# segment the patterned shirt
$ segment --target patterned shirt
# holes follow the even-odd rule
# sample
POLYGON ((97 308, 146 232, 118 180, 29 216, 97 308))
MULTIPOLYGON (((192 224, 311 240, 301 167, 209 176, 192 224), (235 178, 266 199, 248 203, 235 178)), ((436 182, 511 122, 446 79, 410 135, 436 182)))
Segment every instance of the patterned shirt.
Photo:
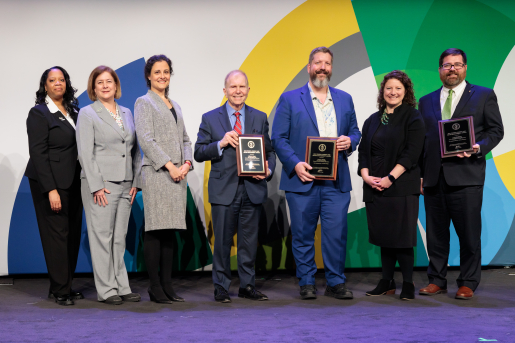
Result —
POLYGON ((123 132, 124 130, 124 128, 122 119, 119 113, 119 110, 117 105, 116 108, 116 114, 112 112, 108 109, 107 109, 109 113, 115 120, 118 125, 123 132))
POLYGON ((328 87, 327 91, 327 95, 324 103, 321 103, 314 93, 312 89, 310 84, 308 83, 310 94, 313 104, 315 110, 320 137, 338 137, 337 131, 337 127, 336 116, 333 102, 329 87, 328 87))

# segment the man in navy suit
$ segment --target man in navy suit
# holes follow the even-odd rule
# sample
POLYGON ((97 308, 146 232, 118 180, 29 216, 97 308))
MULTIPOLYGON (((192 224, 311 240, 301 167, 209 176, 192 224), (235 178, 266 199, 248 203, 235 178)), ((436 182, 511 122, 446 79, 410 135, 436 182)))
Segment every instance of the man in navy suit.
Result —
POLYGON ((322 241, 322 252, 327 283, 325 295, 341 299, 353 299, 352 292, 346 288, 344 271, 346 252, 347 228, 347 213, 350 201, 351 182, 348 164, 348 157, 356 148, 359 143, 361 136, 357 123, 352 99, 350 95, 340 90, 328 86, 332 71, 333 54, 327 47, 318 47, 311 52, 307 69, 310 79, 306 85, 298 89, 282 94, 278 104, 272 130, 272 143, 283 166, 280 184, 280 189, 285 191, 290 212, 293 254, 295 259, 299 281, 301 299, 316 299, 315 275, 317 268, 315 261, 314 237, 319 217, 321 221, 322 241), (337 137, 338 167, 336 181, 315 180, 309 171, 313 168, 305 162, 306 140, 308 136, 337 137))
POLYGON ((439 61, 439 72, 443 87, 421 98, 419 105, 419 109, 424 119, 426 128, 425 144, 423 153, 421 189, 425 201, 427 246, 429 261, 428 273, 429 285, 418 292, 423 295, 433 295, 447 292, 447 282, 446 277, 449 252, 450 224, 452 219, 460 244, 460 274, 457 280, 458 290, 455 297, 459 299, 471 299, 480 281, 481 273, 481 212, 486 164, 485 156, 503 139, 504 131, 496 96, 493 90, 466 82, 467 60, 466 53, 459 49, 447 49, 441 55, 439 61), (438 125, 439 120, 473 116, 475 139, 474 152, 460 154, 456 157, 441 158, 438 125))
POLYGON ((271 171, 275 169, 275 155, 269 137, 269 126, 266 114, 245 104, 249 90, 248 79, 245 73, 239 70, 235 70, 226 75, 224 93, 228 100, 225 104, 203 115, 195 147, 194 157, 197 162, 211 161, 211 168, 208 186, 209 200, 211 204, 213 225, 215 240, 214 245, 212 275, 215 288, 215 300, 226 303, 231 302, 228 291, 231 282, 230 253, 235 229, 237 229, 237 255, 240 284, 238 296, 255 300, 268 300, 266 296, 255 289, 255 265, 258 237, 258 227, 263 204, 267 199, 267 182, 271 177, 271 171), (239 134, 255 134, 264 135, 266 159, 265 164, 266 176, 238 177, 236 150, 239 134))

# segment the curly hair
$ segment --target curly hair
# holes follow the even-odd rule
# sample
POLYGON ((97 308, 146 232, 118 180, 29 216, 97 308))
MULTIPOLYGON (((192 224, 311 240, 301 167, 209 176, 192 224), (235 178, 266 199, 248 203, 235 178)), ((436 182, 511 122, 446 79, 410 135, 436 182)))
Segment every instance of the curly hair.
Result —
POLYGON ((395 79, 401 82, 405 89, 405 94, 402 102, 414 108, 417 106, 417 103, 414 92, 413 84, 411 80, 406 73, 399 70, 394 70, 384 76, 384 78, 380 86, 379 93, 377 99, 377 105, 378 109, 382 109, 386 106, 386 102, 384 99, 384 88, 387 81, 391 79, 395 79))
POLYGON ((47 93, 45 89, 45 85, 48 77, 49 72, 54 69, 58 69, 63 73, 65 80, 66 88, 65 92, 63 96, 63 104, 67 112, 74 117, 79 110, 79 104, 78 100, 75 96, 77 89, 72 86, 71 81, 69 75, 65 69, 59 66, 54 66, 44 71, 42 75, 40 80, 40 84, 39 88, 36 93, 35 105, 46 104, 46 100, 47 93))
MULTIPOLYGON (((162 61, 166 61, 169 67, 170 71, 170 75, 173 75, 172 63, 170 59, 165 55, 154 55, 149 58, 146 63, 144 69, 144 75, 146 82, 148 88, 150 89, 151 87, 151 83, 149 79, 148 79, 150 75, 153 65, 157 62, 162 61)), ((168 86, 165 91, 165 96, 168 97, 169 90, 169 86, 168 86)))

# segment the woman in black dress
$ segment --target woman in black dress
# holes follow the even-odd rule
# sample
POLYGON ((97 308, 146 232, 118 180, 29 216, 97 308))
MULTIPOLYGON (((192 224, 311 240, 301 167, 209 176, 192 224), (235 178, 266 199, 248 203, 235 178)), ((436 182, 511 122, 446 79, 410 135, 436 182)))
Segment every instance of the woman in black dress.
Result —
POLYGON ((30 157, 25 173, 28 177, 50 281, 49 298, 53 298, 60 305, 73 305, 75 300, 84 298, 82 294, 71 289, 72 277, 75 270, 80 246, 83 207, 81 199, 79 174, 81 169, 77 159, 78 155, 75 134, 75 127, 78 111, 78 102, 75 96, 77 90, 73 88, 68 73, 62 68, 57 66, 46 70, 41 76, 39 89, 36 93, 36 105, 30 111, 26 122, 30 157))
POLYGON ((423 147, 425 132, 424 122, 420 113, 415 109, 416 101, 412 83, 407 74, 401 71, 395 70, 386 75, 381 84, 377 102, 379 111, 371 115, 363 125, 361 142, 359 146, 359 162, 358 173, 363 179, 363 200, 366 206, 370 243, 381 247, 382 278, 375 289, 365 294, 372 296, 387 294, 395 294, 396 286, 393 278, 395 265, 398 260, 403 276, 403 283, 400 298, 404 300, 414 299, 415 289, 412 278, 414 261, 414 247, 417 241, 417 224, 419 205, 420 183, 420 168, 418 161, 423 147))

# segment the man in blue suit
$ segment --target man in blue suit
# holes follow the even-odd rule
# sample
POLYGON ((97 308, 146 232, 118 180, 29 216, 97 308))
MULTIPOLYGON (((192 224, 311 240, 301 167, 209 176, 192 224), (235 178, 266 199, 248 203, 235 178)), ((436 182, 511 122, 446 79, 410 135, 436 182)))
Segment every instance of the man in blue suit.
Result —
POLYGON ((298 89, 282 94, 278 104, 272 130, 272 144, 283 166, 280 185, 280 189, 285 191, 290 211, 293 253, 297 268, 297 275, 299 281, 301 299, 316 299, 315 275, 317 268, 315 261, 314 237, 319 217, 321 221, 322 241, 322 252, 327 283, 325 295, 341 299, 353 299, 353 293, 346 288, 344 271, 346 252, 347 228, 347 213, 350 201, 351 182, 348 164, 348 157, 356 148, 359 143, 361 136, 357 123, 352 99, 350 95, 340 90, 328 86, 332 71, 333 54, 327 47, 318 47, 311 52, 307 69, 310 79, 306 85, 298 89), (313 168, 305 162, 306 140, 308 136, 337 137, 338 167, 336 181, 317 180, 308 172, 313 168))
POLYGON ((425 122, 426 132, 422 166, 421 192, 424 196, 426 215, 426 232, 429 261, 428 273, 429 285, 419 290, 420 295, 434 295, 447 292, 447 282, 446 278, 449 252, 450 232, 450 223, 452 219, 460 244, 460 274, 457 280, 458 289, 455 298, 467 300, 472 298, 481 278, 481 213, 486 165, 486 155, 503 139, 504 129, 495 92, 491 89, 471 84, 465 81, 467 69, 467 56, 461 49, 447 49, 441 55, 439 61, 439 72, 443 87, 421 98, 419 108, 425 122), (473 116, 475 140, 474 152, 460 154, 456 157, 441 158, 438 120, 473 116))
POLYGON ((259 222, 263 204, 267 199, 267 182, 271 177, 271 171, 275 169, 276 157, 269 138, 269 126, 266 114, 245 104, 249 90, 248 79, 245 73, 239 70, 235 70, 226 75, 224 93, 228 100, 225 104, 203 115, 195 147, 194 157, 197 162, 211 161, 211 168, 208 185, 209 200, 211 204, 213 227, 215 239, 213 257, 212 275, 215 288, 215 300, 224 303, 231 302, 228 292, 231 281, 230 254, 235 228, 237 230, 237 249, 238 273, 240 280, 239 297, 255 300, 268 300, 266 296, 255 289, 255 262, 257 250, 259 222), (266 176, 238 177, 236 150, 239 134, 255 134, 264 136, 266 158, 265 165, 267 172, 266 176))

